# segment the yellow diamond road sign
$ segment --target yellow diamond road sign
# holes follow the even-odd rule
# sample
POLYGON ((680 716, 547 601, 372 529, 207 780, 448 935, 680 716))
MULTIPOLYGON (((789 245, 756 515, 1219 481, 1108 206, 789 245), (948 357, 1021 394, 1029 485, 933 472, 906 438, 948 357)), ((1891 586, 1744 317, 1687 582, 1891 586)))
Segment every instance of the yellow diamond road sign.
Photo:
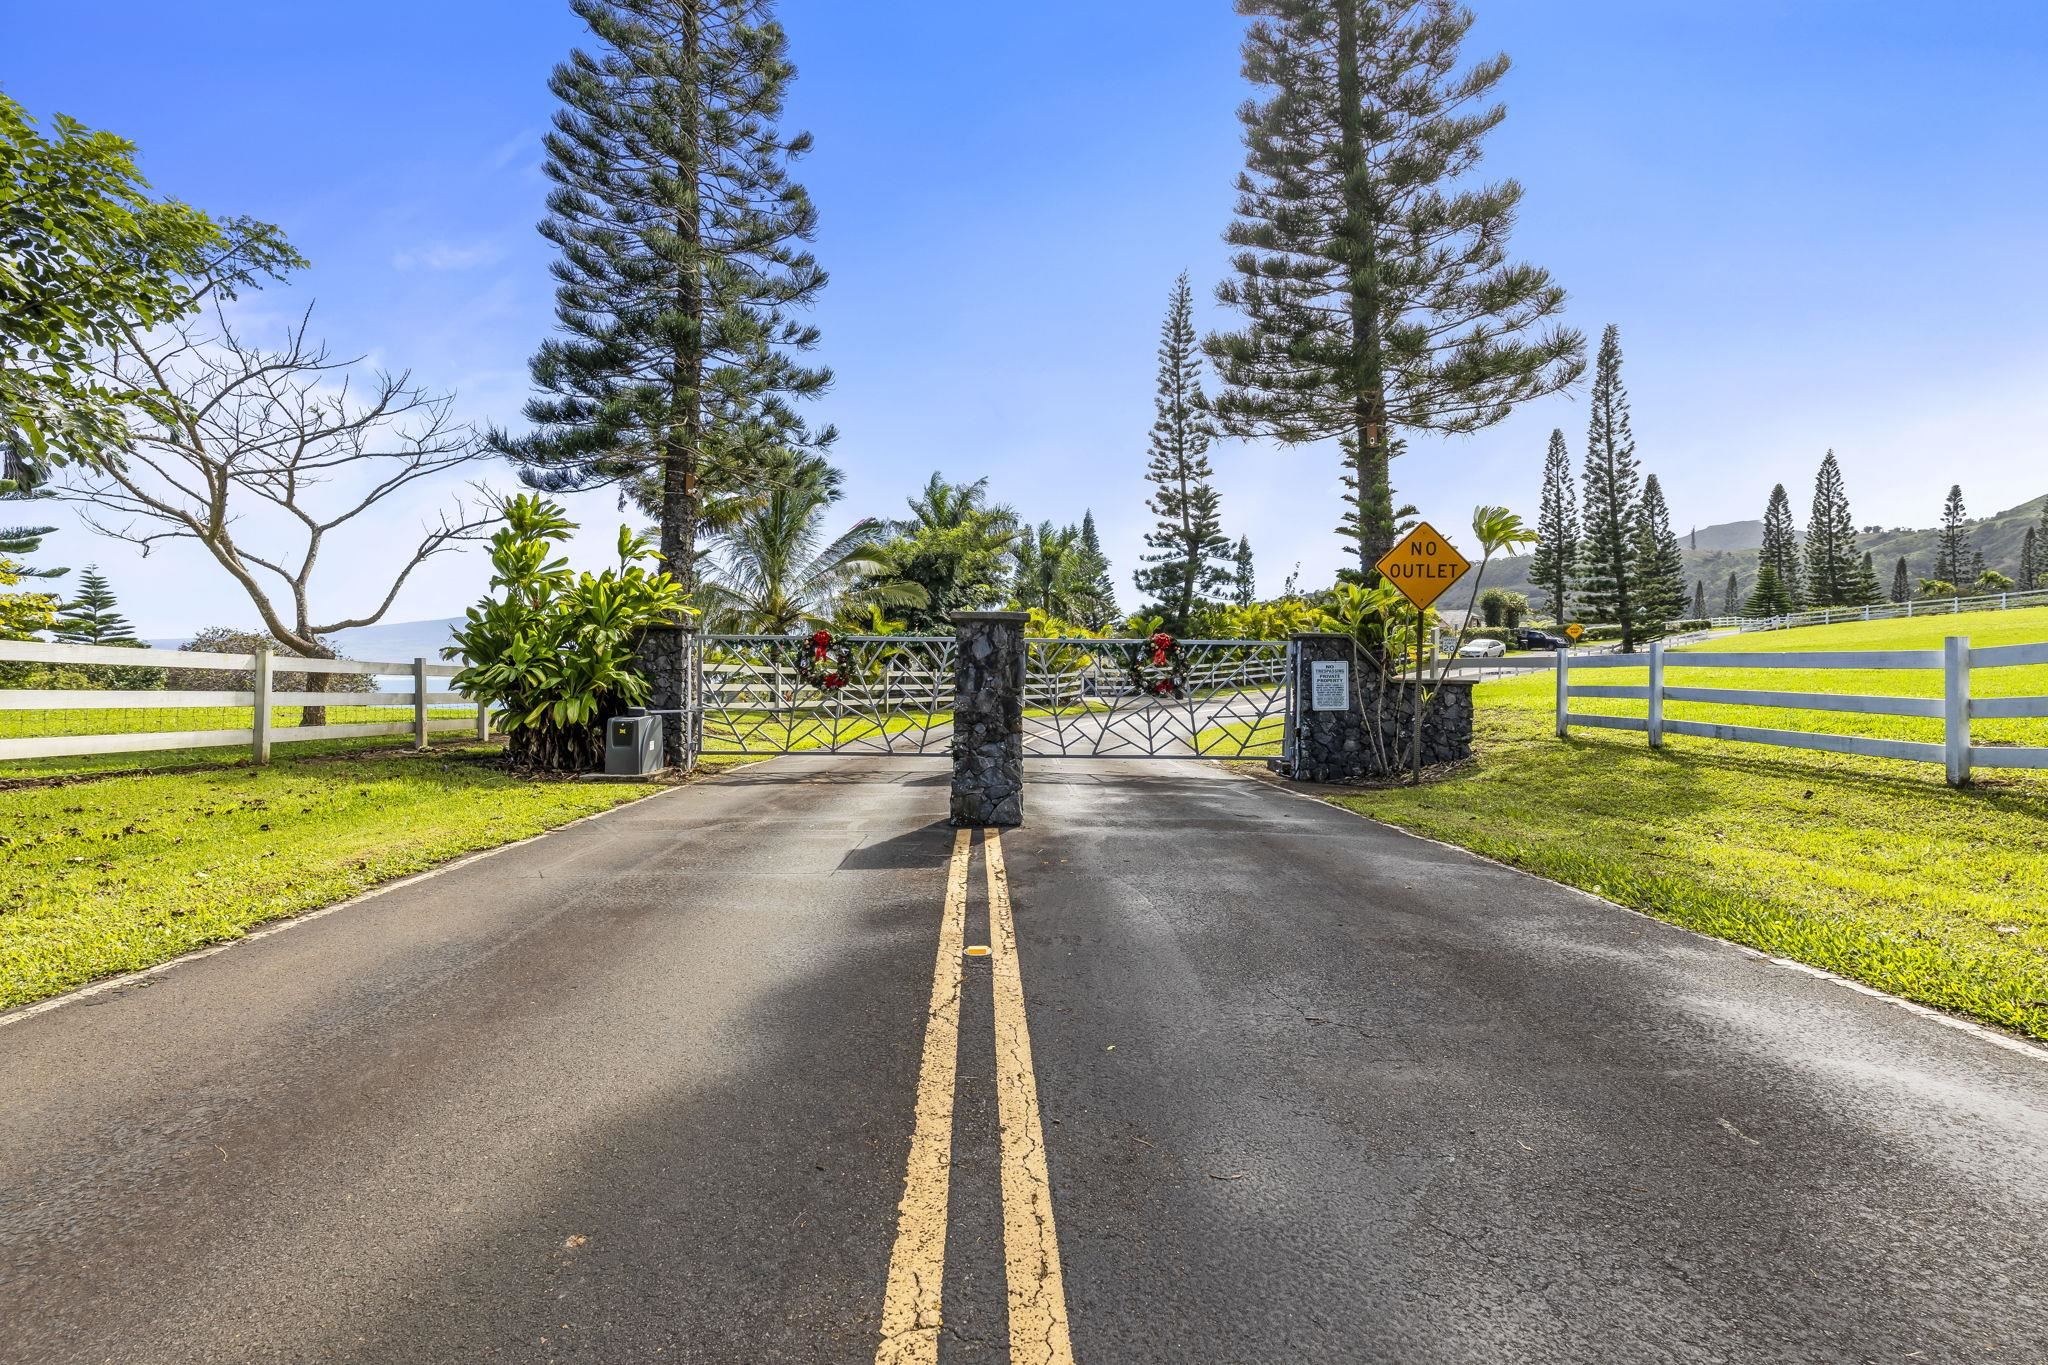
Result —
POLYGON ((1426 609, 1470 569, 1471 565, 1450 542, 1426 522, 1422 522, 1376 563, 1381 574, 1419 609, 1426 609))

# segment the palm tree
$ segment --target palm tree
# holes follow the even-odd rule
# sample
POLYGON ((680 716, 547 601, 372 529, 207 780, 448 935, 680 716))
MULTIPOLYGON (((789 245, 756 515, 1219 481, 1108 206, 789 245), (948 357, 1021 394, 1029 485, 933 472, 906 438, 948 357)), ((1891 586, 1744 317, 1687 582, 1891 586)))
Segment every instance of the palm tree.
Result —
POLYGON ((1048 520, 1034 531, 1027 526, 1019 533, 1015 550, 1015 598, 1024 608, 1037 608, 1049 616, 1067 621, 1086 623, 1100 606, 1096 569, 1086 552, 1078 526, 1056 527, 1048 520))
POLYGON ((920 588, 924 601, 907 613, 909 628, 918 633, 949 630, 949 613, 991 607, 1005 600, 1011 547, 1019 534, 1017 519, 1010 507, 987 502, 987 478, 954 485, 935 472, 921 493, 909 500, 910 517, 888 524, 889 537, 873 549, 879 567, 870 571, 869 586, 905 585, 920 588))
POLYGON ((826 511, 839 495, 839 474, 819 461, 806 461, 781 469, 737 512, 719 538, 704 590, 706 615, 715 628, 765 634, 793 634, 828 622, 838 613, 864 614, 871 608, 917 608, 928 601, 924 589, 917 584, 881 577, 885 567, 874 552, 886 529, 880 520, 867 517, 828 541, 823 525, 826 511))

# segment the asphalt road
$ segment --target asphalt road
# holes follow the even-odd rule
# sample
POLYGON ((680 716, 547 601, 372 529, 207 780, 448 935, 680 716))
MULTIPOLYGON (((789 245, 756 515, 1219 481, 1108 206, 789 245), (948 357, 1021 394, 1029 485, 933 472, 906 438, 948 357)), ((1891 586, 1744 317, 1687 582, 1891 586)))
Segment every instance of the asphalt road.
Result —
POLYGON ((2048 1359, 2048 1060, 1202 764, 1034 763, 1026 828, 1002 835, 1016 952, 982 841, 962 851, 944 825, 945 769, 933 761, 786 759, 672 793, 121 988, 0 1026, 0 1362, 871 1361, 919 1221, 941 1234, 943 1325, 924 1338, 940 1361, 1008 1360, 1015 1321, 1054 1322, 1014 1358, 1088 1362, 2037 1361, 2048 1359), (942 944, 949 929, 997 952, 963 961, 942 944), (1020 1284, 1020 1241, 1058 1249, 1020 1284), (912 1151, 913 1126, 951 1149, 912 1151))

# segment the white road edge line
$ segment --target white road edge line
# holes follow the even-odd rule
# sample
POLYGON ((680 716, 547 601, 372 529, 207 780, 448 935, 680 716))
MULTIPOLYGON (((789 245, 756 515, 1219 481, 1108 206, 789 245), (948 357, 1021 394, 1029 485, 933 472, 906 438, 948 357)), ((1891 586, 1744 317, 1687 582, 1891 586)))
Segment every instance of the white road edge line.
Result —
MULTIPOLYGON (((198 948, 149 967, 107 977, 54 997, 0 1012, 0 1028, 105 993, 294 928, 393 892, 642 804, 697 784, 683 783, 621 803, 509 843, 463 855, 450 862, 379 885, 341 901, 272 922, 235 938, 198 948)), ((750 763, 720 770, 716 777, 760 764, 750 763)))
POLYGON ((1437 846, 1484 863, 1538 879, 1606 907, 1640 918, 1724 949, 1854 991, 2048 1066, 2048 1048, 1982 1023, 1957 1016, 1897 996, 1822 968, 1775 955, 1680 925, 1464 847, 1415 832, 1340 805, 1331 800, 1225 768, 1228 775, 1390 830, 1399 835, 1437 846))

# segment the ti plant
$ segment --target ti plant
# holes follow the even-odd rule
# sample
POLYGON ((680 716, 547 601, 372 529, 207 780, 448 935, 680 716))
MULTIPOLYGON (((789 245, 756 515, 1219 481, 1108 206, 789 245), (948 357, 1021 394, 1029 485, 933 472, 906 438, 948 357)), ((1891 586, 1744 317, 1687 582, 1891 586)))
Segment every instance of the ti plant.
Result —
POLYGON ((650 685, 637 663, 637 648, 646 629, 671 622, 690 611, 682 585, 668 573, 649 567, 660 559, 648 541, 622 526, 618 539, 618 566, 596 574, 572 571, 558 549, 576 528, 558 504, 524 493, 503 502, 503 525, 491 539, 492 595, 470 609, 446 655, 468 661, 455 685, 501 713, 514 761, 547 770, 590 770, 602 761, 602 721, 620 708, 644 702, 650 685))

